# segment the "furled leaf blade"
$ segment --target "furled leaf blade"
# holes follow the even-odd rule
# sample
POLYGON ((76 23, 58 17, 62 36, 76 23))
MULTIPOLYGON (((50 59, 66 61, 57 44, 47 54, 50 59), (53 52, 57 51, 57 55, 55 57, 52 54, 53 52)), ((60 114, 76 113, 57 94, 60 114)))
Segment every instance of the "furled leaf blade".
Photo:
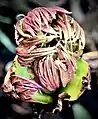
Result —
POLYGON ((77 67, 74 80, 73 80, 70 82, 69 82, 67 86, 61 89, 61 92, 65 92, 69 94, 71 96, 70 100, 73 101, 71 100, 75 100, 80 96, 82 87, 82 78, 87 76, 88 71, 89 67, 87 62, 82 59, 79 59, 77 62, 77 67))
POLYGON ((33 79, 34 77, 34 75, 30 73, 29 72, 29 68, 27 67, 21 66, 19 62, 18 62, 16 59, 14 63, 15 67, 15 74, 21 76, 25 78, 33 79))
POLYGON ((43 92, 38 92, 36 93, 34 94, 36 95, 33 95, 32 99, 36 101, 37 102, 44 104, 53 103, 53 101, 52 97, 42 93, 43 92))

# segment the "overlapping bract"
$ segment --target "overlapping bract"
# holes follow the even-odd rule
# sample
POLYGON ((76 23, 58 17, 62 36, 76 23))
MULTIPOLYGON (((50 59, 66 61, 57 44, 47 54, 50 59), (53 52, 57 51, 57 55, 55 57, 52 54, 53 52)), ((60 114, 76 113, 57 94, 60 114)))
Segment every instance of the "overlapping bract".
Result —
POLYGON ((10 75, 8 76, 6 81, 4 83, 3 88, 5 92, 9 93, 14 97, 22 100, 36 102, 40 102, 35 99, 33 99, 33 95, 34 95, 43 90, 53 91, 53 93, 57 89, 61 87, 66 87, 66 86, 70 81, 74 79, 75 72, 77 67, 76 68, 76 63, 77 57, 78 59, 80 55, 80 51, 84 48, 85 44, 85 36, 83 30, 80 26, 74 19, 67 15, 71 13, 64 9, 59 7, 40 7, 32 10, 22 19, 18 21, 15 27, 15 36, 16 42, 18 46, 16 49, 17 58, 13 61, 19 63, 20 67, 18 67, 16 63, 12 68, 13 70, 15 67, 15 70, 10 71, 10 75), (16 68, 17 70, 21 69, 20 72, 22 71, 26 71, 26 74, 24 75, 22 73, 16 74, 16 68), (24 76, 30 74, 29 75, 33 74, 34 75, 33 79, 32 77, 26 77, 24 76), (31 72, 28 71, 29 67, 31 72), (22 68, 24 67, 28 68, 26 69, 22 68), (10 85, 8 85, 8 82, 10 82, 10 85), (14 96, 13 94, 12 92, 14 92, 14 96))

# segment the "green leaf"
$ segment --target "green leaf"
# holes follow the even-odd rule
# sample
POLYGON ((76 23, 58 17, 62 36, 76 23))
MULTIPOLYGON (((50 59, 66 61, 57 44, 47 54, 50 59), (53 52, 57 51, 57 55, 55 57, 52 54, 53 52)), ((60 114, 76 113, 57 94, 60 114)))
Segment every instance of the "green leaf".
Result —
POLYGON ((19 62, 16 60, 14 61, 15 73, 17 75, 19 75, 25 78, 33 79, 34 78, 34 74, 29 72, 30 69, 27 67, 21 66, 19 62))
POLYGON ((44 104, 53 103, 53 101, 52 97, 42 93, 43 92, 38 92, 36 93, 32 96, 32 98, 33 100, 40 103, 44 104))
POLYGON ((49 91, 48 89, 44 89, 43 92, 47 94, 51 94, 55 92, 53 91, 49 91))
POLYGON ((71 100, 76 100, 80 95, 82 87, 82 78, 87 76, 88 70, 89 68, 88 63, 81 58, 81 60, 80 58, 77 62, 77 69, 76 70, 75 77, 72 81, 67 84, 67 86, 61 89, 61 92, 65 92, 69 94, 71 96, 70 100, 73 101, 71 100))
POLYGON ((76 104, 72 105, 72 108, 74 119, 92 119, 91 115, 90 114, 86 108, 82 105, 78 103, 74 103, 76 104))

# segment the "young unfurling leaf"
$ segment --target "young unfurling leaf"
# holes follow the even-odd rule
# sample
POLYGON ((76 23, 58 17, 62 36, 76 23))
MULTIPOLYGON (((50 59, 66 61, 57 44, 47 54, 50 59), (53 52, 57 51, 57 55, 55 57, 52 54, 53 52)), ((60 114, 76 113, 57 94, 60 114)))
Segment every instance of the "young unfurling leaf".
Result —
POLYGON ((16 75, 23 76, 21 77, 32 79, 34 78, 34 76, 33 72, 29 72, 32 70, 28 67, 21 66, 21 64, 16 60, 18 59, 15 59, 13 65, 14 70, 15 74, 16 75))
POLYGON ((72 96, 70 98, 70 100, 75 100, 80 96, 82 92, 81 91, 83 84, 82 86, 83 79, 85 76, 86 78, 89 70, 89 66, 87 62, 82 59, 79 59, 77 62, 77 68, 75 74, 74 80, 73 80, 68 83, 66 87, 61 89, 61 92, 65 92, 69 94, 68 95, 72 96))
POLYGON ((15 37, 17 45, 16 52, 17 57, 14 61, 12 67, 11 67, 9 72, 8 72, 3 85, 3 90, 8 94, 17 99, 24 100, 22 101, 41 103, 46 104, 50 103, 55 102, 55 99, 53 99, 55 93, 59 104, 62 106, 62 101, 64 96, 71 95, 70 100, 76 100, 81 94, 86 89, 83 89, 84 77, 88 84, 90 82, 87 80, 87 76, 89 72, 89 68, 88 63, 81 58, 80 57, 84 48, 85 44, 85 35, 83 30, 79 24, 71 17, 68 15, 71 13, 64 9, 59 7, 40 7, 32 10, 22 19, 21 19, 16 23, 15 28, 15 37))

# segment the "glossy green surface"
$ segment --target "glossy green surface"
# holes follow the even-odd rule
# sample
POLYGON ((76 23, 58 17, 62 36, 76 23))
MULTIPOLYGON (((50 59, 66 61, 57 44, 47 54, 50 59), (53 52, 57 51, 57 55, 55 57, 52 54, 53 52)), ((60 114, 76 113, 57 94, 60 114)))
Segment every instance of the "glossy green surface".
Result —
POLYGON ((81 92, 82 86, 82 78, 87 76, 88 71, 89 67, 87 62, 82 59, 79 59, 77 62, 77 67, 75 75, 75 77, 72 81, 68 83, 66 87, 61 89, 61 92, 65 92, 69 94, 71 96, 70 100, 73 101, 71 100, 76 100, 79 96, 81 92))

